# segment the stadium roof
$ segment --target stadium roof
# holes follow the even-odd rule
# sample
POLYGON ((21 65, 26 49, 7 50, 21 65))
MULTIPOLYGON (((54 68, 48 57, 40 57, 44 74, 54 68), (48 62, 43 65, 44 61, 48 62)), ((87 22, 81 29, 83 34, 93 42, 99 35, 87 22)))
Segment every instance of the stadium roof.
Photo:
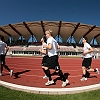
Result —
POLYGON ((53 32, 53 37, 56 37, 58 35, 59 38, 59 34, 62 39, 62 42, 66 42, 69 37, 72 36, 73 36, 77 44, 78 42, 79 44, 80 39, 85 36, 88 38, 88 42, 91 42, 92 39, 96 39, 96 40, 100 45, 100 27, 99 27, 95 25, 89 25, 81 23, 76 22, 75 24, 75 22, 71 22, 57 21, 38 21, 34 22, 24 22, 12 24, 9 24, 4 26, 0 26, 0 35, 4 36, 5 40, 8 40, 10 36, 14 38, 15 41, 18 40, 19 36, 23 36, 26 40, 29 40, 30 36, 33 35, 36 37, 38 43, 39 42, 40 42, 41 37, 44 35, 46 30, 51 29, 53 32))

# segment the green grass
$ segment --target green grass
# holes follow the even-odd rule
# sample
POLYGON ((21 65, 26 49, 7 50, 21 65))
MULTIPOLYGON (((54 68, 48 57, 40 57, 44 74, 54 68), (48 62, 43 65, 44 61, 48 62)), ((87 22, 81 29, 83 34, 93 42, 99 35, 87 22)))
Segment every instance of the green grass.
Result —
POLYGON ((19 91, 15 90, 12 90, 2 86, 0 86, 0 100, 100 100, 100 88, 99 90, 95 90, 93 91, 80 93, 76 94, 72 94, 58 95, 45 95, 47 94, 43 95, 41 94, 36 94, 24 92, 19 91))

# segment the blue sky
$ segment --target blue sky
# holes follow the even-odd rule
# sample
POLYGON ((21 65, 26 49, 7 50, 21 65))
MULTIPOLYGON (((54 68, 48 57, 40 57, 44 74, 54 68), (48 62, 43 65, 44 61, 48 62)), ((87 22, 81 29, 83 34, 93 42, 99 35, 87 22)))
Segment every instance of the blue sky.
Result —
POLYGON ((86 24, 95 25, 100 26, 100 0, 1 0, 0 3, 0 26, 2 26, 8 24, 23 22, 30 22, 43 20, 48 21, 59 21, 74 22, 78 22, 86 24))

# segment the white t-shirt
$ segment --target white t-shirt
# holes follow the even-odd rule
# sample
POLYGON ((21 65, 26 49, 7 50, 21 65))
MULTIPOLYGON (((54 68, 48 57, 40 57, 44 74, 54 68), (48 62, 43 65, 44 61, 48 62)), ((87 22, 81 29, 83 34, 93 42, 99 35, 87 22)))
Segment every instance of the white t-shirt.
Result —
POLYGON ((52 44, 52 49, 50 51, 48 48, 48 56, 50 57, 56 55, 57 55, 57 49, 58 45, 56 40, 52 37, 51 37, 47 39, 47 45, 50 44, 52 44))
POLYGON ((6 43, 2 41, 0 41, 0 56, 1 54, 5 55, 5 49, 6 43))
MULTIPOLYGON (((45 49, 43 46, 46 45, 45 41, 42 45, 42 51, 46 50, 47 53, 46 47, 45 49)), ((46 53, 47 54, 42 54, 42 56, 46 56, 48 54, 46 53)))
MULTIPOLYGON (((91 49, 91 46, 87 43, 85 43, 83 49, 83 51, 88 51, 90 47, 91 49)), ((91 58, 92 56, 91 52, 86 54, 82 57, 87 58, 91 58)))

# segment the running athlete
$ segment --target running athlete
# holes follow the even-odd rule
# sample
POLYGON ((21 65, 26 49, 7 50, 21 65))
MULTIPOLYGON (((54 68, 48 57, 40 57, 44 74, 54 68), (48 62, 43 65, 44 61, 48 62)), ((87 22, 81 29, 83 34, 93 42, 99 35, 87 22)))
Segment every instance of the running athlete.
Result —
POLYGON ((50 69, 54 69, 56 72, 60 77, 63 83, 62 82, 62 87, 66 86, 69 82, 67 79, 66 80, 61 69, 60 68, 58 60, 58 55, 57 50, 59 46, 57 43, 57 42, 52 36, 52 31, 51 30, 47 30, 45 33, 47 38, 47 45, 43 45, 45 46, 43 47, 47 49, 47 53, 49 57, 47 58, 45 66, 45 70, 46 74, 49 78, 47 83, 44 84, 47 86, 53 84, 54 84, 54 82, 51 77, 50 70, 50 69))
POLYGON ((7 69, 9 72, 11 77, 13 73, 13 70, 10 70, 6 64, 5 63, 5 57, 7 52, 9 48, 6 43, 2 41, 2 39, 3 41, 2 36, 0 36, 0 76, 2 76, 3 67, 7 69))
MULTIPOLYGON (((42 68, 45 74, 46 74, 45 72, 44 66, 46 62, 47 57, 48 57, 47 53, 47 49, 43 47, 45 44, 46 46, 46 40, 47 40, 45 35, 41 38, 42 46, 41 50, 40 48, 39 50, 43 57, 42 62, 42 68)), ((46 75, 42 78, 44 79, 48 78, 47 75, 46 75)))
POLYGON ((83 36, 82 41, 84 45, 83 50, 82 56, 83 54, 82 68, 83 73, 81 81, 87 80, 87 76, 86 73, 88 72, 92 72, 90 71, 95 72, 98 74, 99 74, 99 72, 98 68, 94 69, 91 68, 92 58, 92 56, 91 52, 93 52, 93 48, 90 46, 91 45, 87 43, 87 39, 88 38, 84 37, 83 36))

